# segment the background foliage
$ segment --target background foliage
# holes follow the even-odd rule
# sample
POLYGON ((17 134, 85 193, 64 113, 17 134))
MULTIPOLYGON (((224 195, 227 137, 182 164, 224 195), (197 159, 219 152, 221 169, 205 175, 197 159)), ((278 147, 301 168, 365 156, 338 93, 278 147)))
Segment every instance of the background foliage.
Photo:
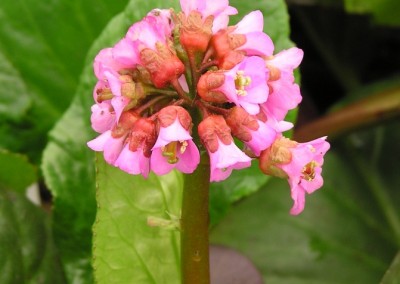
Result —
MULTIPOLYGON (((148 181, 127 175, 108 166, 98 159, 97 206, 94 154, 86 148, 86 142, 96 136, 89 127, 90 108, 95 80, 92 71, 93 58, 101 48, 111 46, 124 35, 128 27, 154 7, 177 7, 177 1, 146 0, 116 1, 70 1, 2 0, 0 6, 0 283, 92 283, 95 277, 98 283, 126 283, 134 279, 136 283, 179 283, 179 236, 177 232, 148 227, 146 221, 148 216, 171 218, 179 214, 182 183, 182 175, 175 173, 162 177, 151 176, 148 181), (24 189, 33 183, 38 183, 48 206, 36 207, 25 198, 24 189), (47 189, 51 192, 52 200, 46 198, 47 189), (92 262, 96 269, 93 275, 92 262)), ((400 86, 398 78, 400 34, 395 0, 375 1, 313 1, 311 6, 289 3, 290 21, 284 0, 243 1, 235 0, 231 2, 241 13, 232 19, 233 24, 251 10, 260 9, 265 15, 265 31, 273 38, 277 51, 293 45, 289 38, 291 22, 293 39, 306 53, 302 68, 303 106, 300 110, 300 125, 294 135, 299 139, 313 139, 317 129, 330 136, 333 147, 326 160, 324 188, 308 198, 305 213, 295 218, 288 214, 291 203, 288 186, 284 181, 268 179, 259 172, 256 162, 251 168, 235 173, 225 182, 213 184, 211 190, 211 241, 235 248, 253 260, 267 283, 378 283, 396 283, 400 270, 398 258, 394 260, 390 271, 383 277, 400 247, 400 179, 398 173, 400 135, 399 130, 400 86)))

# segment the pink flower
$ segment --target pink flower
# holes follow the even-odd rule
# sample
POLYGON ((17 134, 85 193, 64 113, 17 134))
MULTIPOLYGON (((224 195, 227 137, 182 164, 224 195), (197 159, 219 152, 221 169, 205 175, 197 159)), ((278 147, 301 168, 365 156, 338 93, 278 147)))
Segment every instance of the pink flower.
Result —
POLYGON ((276 131, 271 127, 266 124, 257 118, 256 116, 250 115, 243 109, 239 107, 233 107, 230 111, 229 115, 225 118, 227 123, 231 129, 233 135, 245 143, 246 146, 257 156, 259 156, 261 151, 267 148, 272 144, 275 139, 276 135, 276 131))
MULTIPOLYGON (((172 34, 171 36, 172 27, 170 23, 170 15, 168 10, 152 10, 145 18, 131 26, 126 35, 127 42, 122 44, 122 50, 119 54, 127 54, 132 53, 138 56, 141 65, 145 67, 150 74, 151 79, 154 85, 158 88, 163 88, 170 82, 173 80, 177 80, 184 72, 184 66, 171 48, 172 34), (132 46, 133 50, 127 51, 123 50, 128 47, 132 46)), ((121 60, 123 60, 124 56, 120 56, 121 60)))
POLYGON ((323 180, 321 175, 322 167, 324 161, 323 157, 330 147, 329 143, 325 141, 326 137, 319 138, 315 140, 305 143, 300 143, 281 137, 275 141, 271 147, 261 153, 260 160, 260 168, 265 173, 281 177, 287 177, 291 190, 291 196, 294 201, 294 204, 290 212, 293 215, 298 215, 303 211, 305 204, 305 193, 311 194, 323 185, 323 180))
POLYGON ((262 13, 259 11, 253 11, 244 17, 236 26, 230 27, 224 30, 221 30, 212 37, 210 44, 221 69, 230 69, 244 59, 245 56, 270 56, 273 54, 274 46, 272 41, 268 35, 263 32, 263 26, 264 22, 262 13))
POLYGON ((184 173, 192 173, 197 167, 200 161, 200 154, 189 133, 189 129, 191 126, 191 118, 188 112, 180 106, 168 106, 161 110, 158 115, 158 120, 160 124, 160 128, 157 140, 152 150, 151 161, 151 168, 156 174, 161 175, 166 174, 175 168, 184 173))
POLYGON ((226 101, 234 103, 238 106, 242 107, 250 114, 257 114, 260 110, 259 104, 265 103, 267 101, 269 89, 267 84, 265 64, 264 60, 259 57, 248 57, 229 71, 210 71, 201 77, 198 86, 199 95, 206 100, 209 95, 208 92, 215 93, 221 93, 226 97, 226 101), (216 78, 215 81, 219 84, 211 84, 206 81, 213 81, 212 75, 215 74, 216 78), (224 80, 220 81, 221 73, 224 74, 224 80), (206 90, 204 86, 214 88, 206 90))
POLYGON ((200 12, 203 18, 204 19, 211 15, 214 17, 212 32, 214 33, 221 29, 223 29, 227 27, 229 20, 229 16, 237 14, 239 12, 233 7, 229 6, 229 0, 221 0, 217 1, 211 0, 180 0, 181 7, 183 12, 188 16, 191 11, 196 11, 200 12))
POLYGON ((303 57, 303 50, 294 47, 288 50, 284 50, 274 56, 267 59, 266 64, 269 71, 269 77, 268 84, 271 91, 268 99, 264 106, 269 114, 273 116, 278 121, 282 121, 288 112, 290 110, 296 108, 302 99, 299 86, 294 82, 293 70, 298 67, 303 57))
POLYGON ((210 157, 210 181, 221 181, 229 177, 233 169, 240 169, 248 167, 251 165, 251 158, 246 155, 235 145, 232 137, 230 134, 230 129, 222 116, 212 115, 214 116, 209 116, 200 123, 198 127, 199 135, 203 145, 206 147, 210 157))
POLYGON ((209 151, 210 159, 210 167, 211 165, 210 174, 210 181, 216 181, 216 182, 224 180, 229 177, 233 169, 242 169, 251 166, 251 158, 246 155, 232 142, 227 145, 217 138, 218 144, 218 149, 214 152, 209 151))

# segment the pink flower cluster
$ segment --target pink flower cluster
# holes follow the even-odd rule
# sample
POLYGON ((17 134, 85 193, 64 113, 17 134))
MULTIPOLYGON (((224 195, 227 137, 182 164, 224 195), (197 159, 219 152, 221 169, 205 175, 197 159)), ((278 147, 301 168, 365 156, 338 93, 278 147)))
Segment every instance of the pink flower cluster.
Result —
POLYGON ((321 167, 323 163, 323 156, 330 147, 324 137, 304 144, 283 138, 282 133, 294 126, 284 120, 289 110, 296 108, 302 99, 298 85, 294 81, 293 70, 299 66, 303 56, 303 51, 295 47, 275 54, 272 40, 263 31, 263 14, 259 11, 251 12, 234 26, 228 26, 229 16, 237 14, 237 10, 229 5, 228 0, 181 0, 182 12, 176 13, 172 10, 153 10, 144 18, 130 27, 125 37, 112 47, 101 50, 94 60, 94 71, 98 80, 93 93, 95 103, 92 107, 92 128, 101 135, 87 143, 94 151, 103 151, 105 160, 110 164, 130 174, 140 174, 147 177, 151 171, 159 175, 166 174, 175 168, 181 172, 189 174, 195 171, 200 161, 200 153, 206 151, 210 158, 210 181, 223 181, 235 170, 250 167, 252 159, 259 158, 260 168, 266 174, 287 178, 291 187, 294 204, 291 213, 298 214, 304 209, 305 193, 310 193, 322 186, 321 167), (236 145, 235 138, 243 142, 242 150, 236 145))

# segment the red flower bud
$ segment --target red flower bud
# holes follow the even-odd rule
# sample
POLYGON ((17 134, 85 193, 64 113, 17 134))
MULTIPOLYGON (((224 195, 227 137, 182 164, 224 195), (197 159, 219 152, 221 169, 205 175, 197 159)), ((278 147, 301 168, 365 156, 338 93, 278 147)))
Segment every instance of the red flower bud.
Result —
POLYGON ((222 92, 213 90, 223 85, 225 80, 225 76, 223 72, 209 71, 201 76, 197 85, 197 89, 198 93, 202 99, 208 102, 221 103, 227 102, 226 96, 222 92))
POLYGON ((149 72, 153 83, 157 88, 162 88, 166 86, 169 82, 178 78, 182 75, 185 69, 183 64, 173 52, 165 45, 159 42, 156 44, 157 52, 149 48, 144 48, 140 53, 140 58, 143 64, 149 72))
POLYGON ((225 120, 222 116, 218 115, 210 115, 200 123, 198 127, 198 132, 203 145, 207 148, 209 152, 213 153, 218 150, 219 145, 217 137, 226 145, 230 144, 233 140, 231 135, 231 131, 227 124, 226 124, 225 120))

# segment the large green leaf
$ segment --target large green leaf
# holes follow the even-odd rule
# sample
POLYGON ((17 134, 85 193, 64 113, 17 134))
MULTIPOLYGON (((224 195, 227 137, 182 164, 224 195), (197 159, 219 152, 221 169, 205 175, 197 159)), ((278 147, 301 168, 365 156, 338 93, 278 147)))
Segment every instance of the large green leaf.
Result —
POLYGON ((124 7, 127 1, 81 1, 77 0, 67 1, 58 0, 52 1, 23 0, 19 1, 3 0, 0 4, 0 81, 2 85, 0 92, 0 117, 6 121, 0 127, 0 146, 13 151, 27 153, 38 162, 40 156, 40 152, 46 144, 46 133, 60 116, 72 100, 87 50, 109 19, 124 7))
POLYGON ((94 266, 97 283, 180 283, 180 261, 179 232, 160 228, 150 227, 147 223, 148 217, 171 219, 171 216, 180 216, 183 182, 182 174, 174 171, 166 176, 151 175, 146 181, 142 176, 133 176, 126 173, 105 163, 99 154, 97 180, 98 186, 97 195, 98 211, 94 228, 94 266))
POLYGON ((37 284, 35 283, 52 284, 57 283, 61 284, 66 283, 62 268, 53 241, 49 216, 30 202, 24 197, 18 193, 0 188, 0 283, 4 284, 27 283, 37 284))
POLYGON ((288 214, 291 203, 288 186, 286 181, 274 179, 262 190, 236 206, 223 222, 212 232, 211 239, 214 243, 218 243, 234 247, 252 259, 263 274, 266 283, 291 283, 295 284, 308 283, 377 283, 381 278, 395 251, 395 246, 387 239, 387 229, 382 225, 380 216, 373 215, 378 211, 375 204, 365 204, 371 201, 362 196, 364 189, 362 181, 358 180, 354 172, 344 160, 331 152, 327 158, 325 169, 325 185, 323 189, 308 197, 305 210, 302 215, 294 217, 288 214), (370 205, 372 210, 367 211, 365 205, 370 205))
MULTIPOLYGON (((211 225, 217 224, 222 217, 228 212, 233 203, 257 191, 269 178, 262 174, 255 160, 251 168, 239 171, 234 171, 227 181, 211 184, 210 195, 210 203, 211 225)), ((275 45, 275 52, 292 47, 293 45, 289 38, 290 28, 289 23, 289 19, 285 2, 281 0, 247 1, 234 0, 229 3, 238 9, 239 14, 230 20, 230 24, 236 24, 243 16, 252 11, 259 10, 264 14, 264 30, 272 39, 275 45)), ((294 121, 296 118, 296 112, 291 112, 287 119, 289 121, 294 121)))

